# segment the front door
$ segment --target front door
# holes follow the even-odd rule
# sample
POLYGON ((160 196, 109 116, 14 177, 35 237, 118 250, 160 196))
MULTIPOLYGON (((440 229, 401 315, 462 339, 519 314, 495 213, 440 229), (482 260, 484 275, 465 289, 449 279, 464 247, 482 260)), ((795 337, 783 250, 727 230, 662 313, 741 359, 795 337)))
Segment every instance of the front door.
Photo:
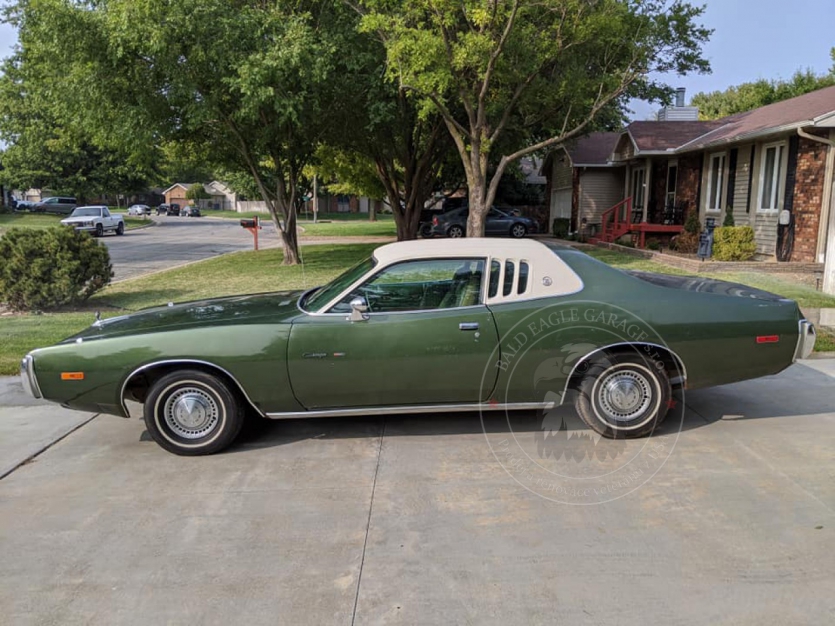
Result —
POLYGON ((288 364, 293 391, 299 402, 309 409, 322 409, 379 406, 476 403, 489 398, 494 386, 497 370, 491 360, 499 338, 492 315, 483 303, 484 259, 439 259, 402 262, 384 269, 345 297, 326 315, 307 315, 293 323, 288 348, 288 364), (369 308, 367 320, 350 322, 350 301, 358 297, 365 298, 369 308))

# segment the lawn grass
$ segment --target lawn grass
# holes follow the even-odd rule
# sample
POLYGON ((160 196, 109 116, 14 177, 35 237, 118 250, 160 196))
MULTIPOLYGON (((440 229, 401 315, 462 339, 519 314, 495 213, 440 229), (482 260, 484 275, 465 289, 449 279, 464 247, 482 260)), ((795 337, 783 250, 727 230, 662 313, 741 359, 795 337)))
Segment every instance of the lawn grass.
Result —
MULTIPOLYGON (((11 228, 46 229, 60 225, 60 220, 66 218, 68 215, 59 215, 40 213, 22 213, 0 213, 0 236, 6 230, 11 228)), ((129 230, 147 225, 149 220, 138 217, 124 217, 126 229, 129 230)))
MULTIPOLYGON (((300 213, 298 222, 301 236, 329 237, 334 236, 396 236, 396 227, 392 214, 379 214, 375 222, 369 221, 367 213, 321 213, 314 224, 312 213, 300 213)), ((242 212, 205 210, 201 213, 207 217, 216 217, 233 220, 248 219, 258 216, 265 221, 270 219, 268 215, 262 212, 242 212)))
MULTIPOLYGON (((281 249, 233 253, 183 267, 112 285, 89 300, 82 310, 68 313, 9 315, 0 317, 0 374, 17 374, 20 359, 31 349, 52 344, 83 329, 94 321, 94 311, 100 310, 104 318, 170 302, 178 302, 230 295, 312 287, 324 283, 370 254, 378 244, 350 244, 346 245, 311 245, 302 247, 303 266, 283 266, 281 249)), ((801 306, 835 306, 834 298, 774 276, 757 274, 723 274, 716 277, 766 289, 797 300, 801 306)), ((591 255, 617 268, 662 272, 683 275, 687 272, 622 253, 600 249, 589 249, 591 255)), ((835 333, 819 330, 816 352, 835 351, 835 333)))
POLYGON ((105 318, 173 301, 178 302, 231 295, 313 287, 325 283, 349 267, 371 254, 376 244, 354 244, 350 245, 315 245, 302 248, 304 266, 283 266, 281 249, 234 253, 157 274, 113 284, 91 298, 82 311, 64 313, 9 315, 0 317, 0 375, 17 374, 21 357, 32 349, 53 344, 84 329, 94 321, 94 311, 100 310, 105 318))

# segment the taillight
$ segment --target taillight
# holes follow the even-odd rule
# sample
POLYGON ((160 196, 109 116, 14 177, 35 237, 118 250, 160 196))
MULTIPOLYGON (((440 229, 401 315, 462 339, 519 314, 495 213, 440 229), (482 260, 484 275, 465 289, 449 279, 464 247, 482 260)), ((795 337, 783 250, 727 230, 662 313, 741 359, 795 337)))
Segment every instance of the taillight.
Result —
POLYGON ((432 220, 432 222, 433 226, 437 226, 439 224, 438 217, 436 216, 434 216, 432 220))

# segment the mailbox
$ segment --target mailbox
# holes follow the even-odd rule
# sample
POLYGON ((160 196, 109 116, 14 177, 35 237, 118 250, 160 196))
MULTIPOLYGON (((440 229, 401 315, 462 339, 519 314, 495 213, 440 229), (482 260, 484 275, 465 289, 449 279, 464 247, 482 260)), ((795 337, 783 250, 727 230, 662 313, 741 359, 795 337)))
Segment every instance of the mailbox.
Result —
POLYGON ((244 228, 246 228, 253 229, 257 227, 257 224, 255 219, 241 219, 240 221, 240 225, 244 228))

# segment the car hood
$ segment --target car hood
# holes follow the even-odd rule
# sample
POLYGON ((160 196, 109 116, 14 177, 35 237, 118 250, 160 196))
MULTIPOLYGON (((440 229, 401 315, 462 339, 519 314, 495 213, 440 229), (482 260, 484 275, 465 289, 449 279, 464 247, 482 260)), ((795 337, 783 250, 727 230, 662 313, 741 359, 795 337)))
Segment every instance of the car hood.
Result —
POLYGON ((96 219, 100 219, 100 216, 79 216, 75 217, 69 217, 61 220, 61 224, 72 224, 79 223, 90 222, 96 219))
POLYGON ((297 303, 303 291, 287 291, 262 294, 235 296, 176 304, 146 309, 132 314, 97 321, 82 332, 67 339, 63 343, 73 342, 81 338, 86 340, 169 331, 179 329, 231 325, 274 323, 286 323, 300 314, 297 303))
POLYGON ((625 272, 634 277, 659 286, 681 290, 708 293, 774 302, 790 302, 790 300, 769 292, 744 285, 725 281, 694 276, 678 276, 633 270, 625 272))

